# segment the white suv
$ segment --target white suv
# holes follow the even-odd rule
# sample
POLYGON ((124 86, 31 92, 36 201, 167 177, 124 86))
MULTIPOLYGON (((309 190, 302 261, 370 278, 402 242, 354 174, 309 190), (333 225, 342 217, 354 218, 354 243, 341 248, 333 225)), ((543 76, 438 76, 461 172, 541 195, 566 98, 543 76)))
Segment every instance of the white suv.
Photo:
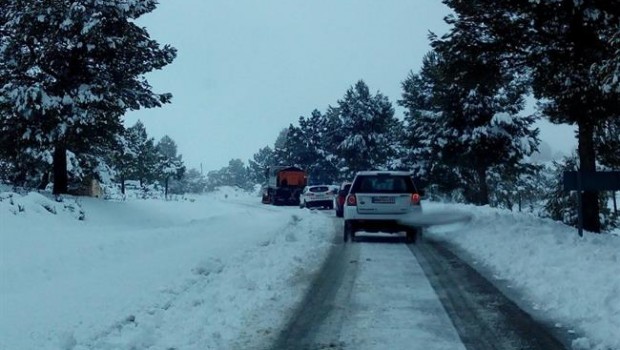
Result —
POLYGON ((410 173, 401 171, 363 171, 356 174, 344 205, 344 239, 346 243, 350 237, 353 241, 357 231, 395 233, 404 231, 408 242, 415 242, 420 229, 401 225, 400 220, 405 219, 409 216, 422 212, 420 193, 416 187, 410 173))
POLYGON ((330 185, 315 185, 313 186, 307 186, 302 193, 300 199, 300 208, 325 207, 333 210, 334 200, 334 192, 330 185))

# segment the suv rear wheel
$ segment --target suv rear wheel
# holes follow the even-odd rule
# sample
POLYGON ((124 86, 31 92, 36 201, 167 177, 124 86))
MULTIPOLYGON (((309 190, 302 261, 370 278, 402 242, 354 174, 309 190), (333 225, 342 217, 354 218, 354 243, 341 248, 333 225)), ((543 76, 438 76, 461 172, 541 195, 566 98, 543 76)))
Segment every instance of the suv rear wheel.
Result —
POLYGON ((410 228, 406 230, 406 242, 409 243, 416 243, 416 241, 418 237, 418 229, 412 228, 410 228))
POLYGON ((355 237, 355 231, 353 227, 353 224, 349 221, 345 221, 344 228, 344 242, 348 242, 349 238, 353 241, 354 241, 355 237))

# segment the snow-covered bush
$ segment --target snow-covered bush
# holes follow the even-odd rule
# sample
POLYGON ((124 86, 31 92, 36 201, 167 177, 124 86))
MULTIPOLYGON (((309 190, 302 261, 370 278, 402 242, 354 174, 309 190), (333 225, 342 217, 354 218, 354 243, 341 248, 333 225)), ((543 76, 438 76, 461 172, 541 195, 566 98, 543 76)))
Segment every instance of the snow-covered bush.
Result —
POLYGON ((0 192, 0 212, 3 216, 7 212, 14 215, 57 215, 73 217, 78 220, 85 220, 85 213, 78 202, 72 198, 59 196, 52 199, 40 193, 34 192, 29 192, 25 194, 21 194, 14 192, 0 192))

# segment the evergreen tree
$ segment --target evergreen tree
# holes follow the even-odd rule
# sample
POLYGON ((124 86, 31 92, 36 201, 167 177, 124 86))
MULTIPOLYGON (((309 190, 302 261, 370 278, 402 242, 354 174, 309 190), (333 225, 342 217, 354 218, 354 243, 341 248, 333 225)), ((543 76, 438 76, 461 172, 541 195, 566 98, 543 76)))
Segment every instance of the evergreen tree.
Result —
POLYGON ((249 191, 253 189, 255 184, 252 179, 251 176, 250 168, 245 166, 244 162, 239 159, 231 159, 227 166, 215 171, 210 171, 207 175, 206 190, 212 191, 221 186, 228 186, 235 187, 249 191))
POLYGON ((342 134, 343 139, 337 146, 337 153, 341 161, 340 169, 344 177, 351 178, 355 172, 362 170, 381 169, 387 168, 390 161, 398 153, 393 145, 394 139, 390 133, 399 122, 394 116, 394 110, 387 97, 378 92, 374 95, 371 94, 368 87, 364 81, 360 80, 353 86, 347 90, 342 100, 338 101, 337 113, 342 126, 339 130, 342 134))
POLYGON ((225 168, 222 169, 210 171, 207 173, 205 190, 208 191, 214 191, 217 187, 222 186, 225 184, 225 168))
POLYGON ((490 205, 498 207, 503 207, 512 210, 516 207, 520 213, 526 206, 531 213, 538 204, 544 200, 544 196, 549 187, 549 183, 546 179, 542 171, 543 167, 538 165, 526 163, 520 163, 509 166, 505 166, 501 165, 490 169, 489 176, 489 184, 491 196, 490 201, 490 205))
POLYGON ((177 144, 169 136, 165 135, 158 143, 156 147, 159 158, 159 161, 157 165, 157 170, 160 175, 160 177, 164 184, 164 194, 166 199, 168 198, 170 179, 173 178, 178 180, 183 177, 185 170, 185 166, 183 165, 182 156, 177 154, 177 144))
MULTIPOLYGON (((301 127, 290 125, 286 140, 285 147, 281 149, 280 156, 287 160, 286 164, 295 166, 304 169, 308 172, 311 172, 318 157, 316 147, 312 144, 311 135, 305 132, 301 127)), ((301 117, 299 122, 304 123, 305 119, 301 117)))
MULTIPOLYGON (((406 135, 412 139, 408 143, 413 149, 409 161, 418 163, 416 167, 419 174, 428 178, 437 179, 438 185, 445 185, 444 191, 453 191, 455 185, 460 186, 467 201, 483 205, 490 203, 489 183, 489 172, 493 167, 502 166, 515 169, 522 159, 536 150, 538 130, 529 129, 534 121, 534 117, 517 115, 523 104, 521 97, 522 87, 511 77, 503 74, 500 68, 487 61, 481 62, 475 52, 463 53, 459 55, 433 53, 426 55, 420 75, 410 75, 403 85, 404 89, 403 100, 399 102, 408 109, 406 135)), ((434 40, 433 45, 442 51, 451 46, 453 41, 459 41, 461 33, 453 30, 451 36, 441 41, 434 40)))
POLYGON ((146 129, 143 123, 139 121, 126 130, 122 145, 124 147, 118 151, 118 157, 120 157, 116 165, 119 170, 119 179, 126 179, 139 180, 141 187, 152 183, 158 179, 157 166, 159 159, 158 152, 153 138, 148 137, 146 129))
POLYGON ((192 168, 187 171, 183 178, 179 181, 180 187, 180 193, 187 193, 200 194, 204 192, 207 184, 207 180, 201 173, 199 170, 192 168))
POLYGON ((613 92, 620 93, 620 60, 617 58, 620 57, 620 25, 610 26, 604 36, 611 51, 615 54, 603 60, 603 62, 595 65, 595 72, 597 72, 603 83, 603 90, 607 92, 613 92))
POLYGON ((328 116, 315 109, 308 118, 300 117, 299 122, 299 127, 305 141, 305 145, 306 158, 309 158, 308 165, 306 169, 312 182, 319 184, 327 184, 335 182, 339 176, 338 172, 336 150, 330 141, 332 126, 328 116))
MULTIPOLYGON (((504 69, 512 71, 513 75, 527 74, 531 76, 534 96, 546 102, 540 105, 542 113, 555 123, 575 124, 578 128, 578 141, 579 169, 583 171, 596 171, 596 157, 594 134, 596 127, 609 119, 617 118, 620 113, 620 92, 615 84, 618 55, 617 34, 620 21, 620 2, 613 2, 593 0, 576 1, 478 0, 473 1, 447 0, 445 2, 457 15, 449 20, 456 26, 466 27, 470 23, 477 24, 469 34, 484 40, 471 47, 482 57, 498 60, 504 69), (607 79, 600 79, 599 67, 608 68, 607 79)), ((600 232, 600 209, 597 192, 587 191, 583 194, 584 227, 589 231, 600 232)))
MULTIPOLYGON (((128 128, 124 129, 123 133, 117 138, 116 149, 114 153, 114 164, 117 171, 117 180, 121 185, 121 192, 125 195, 125 181, 131 179, 139 179, 142 183, 143 179, 139 176, 141 164, 139 160, 146 159, 141 154, 144 150, 144 145, 148 140, 146 130, 142 122, 138 120, 134 125, 128 128)), ((145 166, 155 165, 152 163, 145 166)))
POLYGON ((438 84, 443 78, 437 55, 432 52, 424 56, 421 70, 419 74, 410 73, 406 80, 402 82, 403 94, 398 104, 406 108, 405 113, 405 125, 402 137, 403 150, 400 156, 402 165, 413 171, 415 177, 434 186, 431 186, 443 193, 448 193, 462 187, 459 179, 455 178, 454 173, 448 165, 440 161, 439 157, 441 148, 445 143, 436 130, 444 127, 443 122, 442 104, 445 93, 440 90, 444 85, 438 84))
POLYGON ((274 164, 274 152, 269 146, 265 146, 253 155, 253 159, 249 161, 249 166, 250 180, 255 184, 262 184, 266 182, 266 177, 265 173, 268 167, 274 164))
POLYGON ((0 50, 0 76, 2 83, 0 89, 0 113, 2 132, 10 131, 5 126, 13 126, 14 137, 24 140, 17 145, 33 153, 30 158, 49 162, 50 154, 53 165, 54 193, 66 193, 68 188, 67 159, 68 152, 79 153, 80 143, 84 141, 93 146, 99 139, 87 140, 87 132, 97 130, 102 140, 112 141, 120 130, 120 117, 128 110, 157 107, 170 101, 170 94, 155 94, 142 75, 171 63, 177 53, 169 46, 162 47, 150 38, 146 30, 135 23, 137 18, 154 10, 157 4, 155 0, 102 1, 94 0, 71 1, 67 0, 47 1, 5 0, 2 5, 0 28, 1 35, 0 50))
POLYGON ((577 202, 576 197, 569 192, 564 190, 563 185, 563 173, 566 171, 577 171, 577 161, 576 157, 568 157, 562 162, 553 161, 553 185, 547 193, 543 216, 559 221, 572 226, 577 227, 578 222, 577 209, 577 202))
POLYGON ((289 127, 282 129, 278 135, 274 144, 274 148, 273 157, 274 165, 291 165, 293 160, 288 147, 288 135, 290 131, 294 126, 290 123, 289 127))
POLYGON ((311 183, 330 183, 334 181, 338 178, 337 158, 334 147, 332 129, 333 121, 326 115, 315 109, 312 113, 310 117, 301 116, 298 121, 299 126, 290 125, 286 131, 281 132, 279 139, 275 142, 274 160, 276 165, 285 165, 296 166, 301 168, 308 172, 311 183))
POLYGON ((245 165, 243 161, 239 159, 231 159, 228 165, 225 169, 224 174, 225 179, 224 182, 225 185, 236 187, 243 189, 248 190, 252 189, 254 184, 250 180, 249 173, 249 169, 245 165))

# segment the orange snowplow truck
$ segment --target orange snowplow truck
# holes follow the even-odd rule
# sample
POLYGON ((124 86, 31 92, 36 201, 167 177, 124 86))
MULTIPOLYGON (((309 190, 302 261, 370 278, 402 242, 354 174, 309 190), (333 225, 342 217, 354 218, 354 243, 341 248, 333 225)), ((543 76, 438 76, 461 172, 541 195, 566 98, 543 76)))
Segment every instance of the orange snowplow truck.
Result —
POLYGON ((273 166, 266 169, 266 184, 263 188, 262 199, 262 203, 266 204, 281 205, 299 205, 300 201, 300 195, 307 184, 308 177, 306 171, 297 167, 289 166, 273 166))

